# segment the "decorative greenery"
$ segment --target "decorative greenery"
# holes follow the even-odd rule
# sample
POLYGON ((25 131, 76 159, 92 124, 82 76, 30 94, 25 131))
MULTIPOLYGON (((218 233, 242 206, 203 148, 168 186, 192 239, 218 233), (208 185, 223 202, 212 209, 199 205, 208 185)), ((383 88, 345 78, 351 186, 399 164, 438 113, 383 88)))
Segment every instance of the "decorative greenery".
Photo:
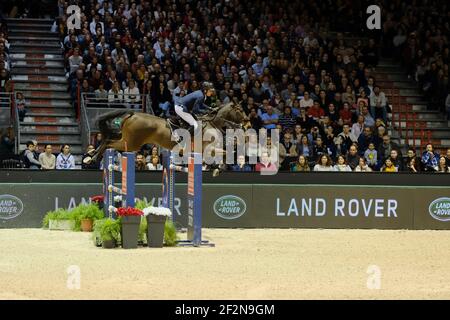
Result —
MULTIPOLYGON (((165 224, 164 237, 164 242, 165 246, 176 246, 177 243, 179 239, 177 235, 176 228, 172 221, 168 220, 167 220, 165 224)), ((147 243, 147 222, 146 218, 142 218, 141 221, 139 228, 139 241, 145 244, 147 243)))
POLYGON ((75 221, 74 231, 80 231, 81 229, 81 220, 84 219, 92 219, 93 221, 104 218, 104 212, 94 203, 90 204, 82 204, 74 208, 71 212, 75 221))
POLYGON ((140 209, 138 210, 143 210, 144 208, 149 207, 152 205, 145 200, 141 200, 137 199, 137 201, 135 203, 135 208, 140 209))
POLYGON ((106 218, 104 219, 96 220, 94 223, 93 230, 93 234, 94 240, 96 236, 97 237, 101 239, 101 241, 111 240, 115 240, 117 242, 121 241, 120 240, 120 233, 121 227, 120 222, 121 221, 112 219, 106 218))
POLYGON ((176 228, 172 221, 168 219, 165 224, 164 237, 164 244, 167 246, 176 246, 177 242, 179 239, 177 235, 176 228))
POLYGON ((145 217, 142 217, 141 220, 139 228, 139 239, 138 237, 139 242, 146 243, 147 241, 147 233, 146 235, 147 229, 147 221, 145 217))
POLYGON ((44 217, 42 223, 42 227, 46 229, 48 229, 50 220, 72 220, 73 216, 72 212, 70 212, 64 209, 57 209, 59 210, 51 211, 47 212, 47 213, 44 217))

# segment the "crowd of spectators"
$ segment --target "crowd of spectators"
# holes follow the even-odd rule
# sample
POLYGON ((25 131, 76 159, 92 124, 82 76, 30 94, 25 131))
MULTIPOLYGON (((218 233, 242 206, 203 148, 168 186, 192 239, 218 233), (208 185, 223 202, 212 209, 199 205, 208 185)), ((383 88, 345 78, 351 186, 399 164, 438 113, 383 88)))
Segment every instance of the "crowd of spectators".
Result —
POLYGON ((0 13, 0 93, 11 92, 12 88, 11 75, 10 76, 11 65, 11 61, 9 53, 9 49, 10 45, 8 41, 8 31, 7 27, 6 20, 0 13))
POLYGON ((385 51, 387 55, 391 54, 406 67, 409 77, 417 81, 429 102, 430 108, 443 112, 447 111, 450 121, 450 97, 449 76, 450 54, 450 37, 449 2, 445 0, 419 0, 412 2, 404 1, 398 2, 385 0, 385 20, 383 24, 383 35, 385 51))
MULTIPOLYGON (((355 15, 356 8, 350 1, 336 2, 276 1, 262 0, 247 2, 235 0, 207 1, 192 1, 77 0, 71 1, 59 1, 59 18, 58 26, 64 50, 70 93, 75 104, 79 85, 82 93, 92 93, 103 106, 120 106, 124 102, 129 106, 140 108, 143 94, 148 95, 154 112, 162 117, 173 115, 173 104, 177 97, 199 89, 204 81, 213 82, 216 94, 209 102, 217 105, 231 101, 240 102, 249 117, 252 129, 281 129, 279 169, 295 171, 299 168, 320 171, 331 169, 342 171, 393 170, 392 165, 399 171, 405 170, 400 146, 392 142, 388 134, 388 120, 389 104, 382 88, 378 85, 373 70, 378 64, 380 44, 376 36, 366 41, 347 42, 342 33, 331 31, 351 29, 359 33, 362 24, 361 15, 355 15), (81 30, 67 30, 66 7, 76 3, 81 9, 81 30)), ((416 27, 413 11, 401 11, 390 15, 383 27, 383 41, 406 25, 406 34, 416 27)), ((245 159, 229 170, 258 170, 272 164, 261 161, 262 165, 248 166, 245 159)), ((140 168, 157 168, 159 162, 143 153, 139 163, 140 168)), ((404 8, 400 3, 392 4, 385 1, 383 8, 391 13, 404 8)), ((426 25, 419 33, 426 35, 433 24, 425 18, 426 25)), ((415 71, 415 64, 405 59, 405 63, 415 71)), ((402 55, 408 47, 404 46, 399 51, 402 55)), ((437 44, 445 44, 443 35, 437 44)), ((440 45, 444 54, 449 50, 440 45)), ((441 71, 445 72, 443 62, 441 71)))
MULTIPOLYGON (((68 30, 64 13, 68 3, 60 2, 60 18, 59 29, 65 52, 70 90, 75 103, 79 85, 82 93, 92 93, 105 106, 117 106, 124 101, 129 106, 140 106, 140 93, 149 95, 154 112, 162 117, 170 116, 176 99, 201 87, 203 81, 213 82, 216 96, 211 97, 210 103, 219 104, 231 101, 240 102, 247 114, 254 130, 279 128, 284 134, 289 133, 292 141, 282 141, 300 146, 299 154, 305 155, 309 162, 316 162, 323 149, 334 161, 338 155, 346 156, 352 143, 357 143, 359 155, 363 155, 371 141, 379 150, 382 137, 387 131, 387 115, 388 101, 371 73, 378 60, 378 49, 375 41, 347 43, 341 33, 330 33, 330 25, 340 30, 342 22, 332 17, 327 24, 320 13, 327 13, 331 10, 341 11, 343 7, 331 2, 308 5, 303 1, 276 3, 264 0, 246 3, 236 0, 224 1, 114 1, 72 1, 81 7, 81 30, 68 30), (368 139, 361 134, 366 127, 371 132, 368 139), (308 140, 302 148, 302 135, 308 140)), ((289 160, 296 155, 288 153, 289 160)))

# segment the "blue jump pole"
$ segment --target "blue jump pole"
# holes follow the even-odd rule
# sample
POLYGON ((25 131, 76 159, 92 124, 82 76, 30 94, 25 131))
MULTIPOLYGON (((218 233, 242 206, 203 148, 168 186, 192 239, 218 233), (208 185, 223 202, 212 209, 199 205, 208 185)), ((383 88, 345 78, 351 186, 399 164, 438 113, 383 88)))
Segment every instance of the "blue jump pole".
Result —
POLYGON ((190 153, 187 167, 180 166, 173 163, 173 154, 169 151, 163 150, 163 186, 162 205, 172 211, 172 221, 176 222, 175 199, 175 184, 176 172, 183 172, 188 174, 187 195, 188 207, 187 216, 188 220, 187 235, 187 241, 179 241, 179 246, 214 246, 214 244, 202 240, 202 155, 199 153, 190 153))

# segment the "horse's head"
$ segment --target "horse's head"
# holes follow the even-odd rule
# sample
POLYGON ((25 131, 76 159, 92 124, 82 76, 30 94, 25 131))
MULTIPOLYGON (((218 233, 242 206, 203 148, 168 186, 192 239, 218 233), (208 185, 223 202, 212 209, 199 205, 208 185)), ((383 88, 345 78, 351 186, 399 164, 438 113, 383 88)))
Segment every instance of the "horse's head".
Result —
POLYGON ((219 110, 218 116, 223 119, 234 124, 234 125, 238 127, 243 125, 246 120, 247 122, 248 118, 246 114, 241 105, 234 102, 230 102, 226 104, 219 110))

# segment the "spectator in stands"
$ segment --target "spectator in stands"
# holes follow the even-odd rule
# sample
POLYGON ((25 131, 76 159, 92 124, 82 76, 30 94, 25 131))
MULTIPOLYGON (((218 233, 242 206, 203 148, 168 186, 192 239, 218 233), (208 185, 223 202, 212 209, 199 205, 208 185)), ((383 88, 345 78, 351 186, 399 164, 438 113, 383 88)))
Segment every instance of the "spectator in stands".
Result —
POLYGON ((408 156, 407 161, 408 161, 405 166, 407 172, 413 173, 417 173, 421 171, 420 166, 420 162, 417 157, 413 157, 409 158, 408 156))
POLYGON ((421 160, 417 157, 416 153, 415 148, 409 147, 407 153, 405 158, 404 156, 403 163, 403 167, 406 171, 408 168, 408 166, 413 158, 415 159, 414 163, 415 167, 418 171, 421 171, 421 164, 420 166, 421 160))
POLYGON ((257 114, 256 108, 251 108, 250 110, 249 119, 251 126, 251 128, 257 131, 258 133, 261 128, 262 128, 263 124, 261 117, 257 114))
POLYGON ((368 165, 373 169, 377 165, 378 161, 378 154, 376 149, 375 151, 375 146, 373 142, 370 142, 368 146, 364 153, 364 157, 368 165))
POLYGON ((381 168, 380 171, 383 172, 391 173, 398 172, 397 168, 395 166, 389 157, 384 160, 384 164, 381 168))
POLYGON ((100 163, 95 161, 93 161, 91 162, 90 160, 95 150, 95 147, 92 145, 88 145, 87 148, 86 153, 83 154, 82 159, 82 169, 99 169, 100 167, 100 163))
POLYGON ((95 137, 94 141, 95 139, 94 146, 96 150, 102 143, 103 141, 103 138, 102 133, 98 132, 95 136, 95 137))
POLYGON ((237 158, 237 163, 233 165, 232 164, 231 171, 238 172, 248 172, 252 171, 252 169, 250 165, 245 163, 245 156, 241 155, 240 154, 237 158))
POLYGON ((300 108, 302 109, 306 109, 312 107, 314 103, 313 99, 310 98, 309 92, 304 92, 304 96, 302 100, 300 100, 300 108))
POLYGON ((387 119, 387 100, 385 95, 383 91, 382 93, 379 86, 374 86, 373 92, 370 96, 370 112, 373 118, 382 118, 385 123, 386 123, 387 119))
POLYGON ((39 154, 39 162, 41 166, 41 169, 51 170, 55 169, 56 165, 56 158, 54 154, 52 152, 52 146, 48 144, 49 145, 46 145, 43 153, 39 154))
POLYGON ((80 50, 77 46, 75 49, 74 47, 73 54, 68 58, 69 66, 69 76, 75 72, 80 66, 83 61, 83 59, 80 55, 80 50))
POLYGON ((351 125, 352 123, 352 117, 353 117, 351 109, 349 103, 345 102, 343 103, 343 107, 339 112, 340 120, 341 120, 343 125, 351 125))
POLYGON ((371 172, 373 171, 371 167, 366 163, 366 159, 364 157, 360 157, 359 160, 358 166, 356 167, 354 171, 357 172, 371 172))
POLYGON ((11 87, 10 76, 6 69, 0 69, 0 92, 11 92, 11 87))
POLYGON ((123 107, 122 102, 123 104, 123 92, 120 88, 119 82, 115 81, 112 86, 108 93, 108 101, 110 105, 110 107, 115 107, 115 108, 119 107, 123 107))
POLYGON ((297 158, 299 159, 294 163, 291 164, 291 171, 294 172, 307 172, 311 171, 311 169, 309 165, 308 160, 305 156, 301 155, 297 158))
POLYGON ((27 109, 27 103, 22 92, 16 92, 16 107, 18 111, 19 119, 20 122, 24 121, 24 118, 28 110, 27 109))
POLYGON ((392 149, 390 153, 390 158, 392 162, 399 172, 404 170, 403 162, 401 158, 400 158, 397 150, 396 149, 392 149))
POLYGON ((70 152, 70 147, 68 144, 64 144, 61 148, 61 152, 59 154, 56 159, 56 169, 75 169, 75 161, 74 157, 70 152))
MULTIPOLYGON (((365 127, 367 128, 365 124, 365 118, 363 114, 359 115, 357 119, 358 119, 357 122, 352 125, 351 131, 356 139, 359 139, 361 133, 364 131, 365 127)), ((368 126, 369 128, 371 127, 369 126, 368 126)))
POLYGON ((328 149, 326 145, 324 145, 323 140, 320 135, 314 140, 313 151, 314 157, 317 158, 323 155, 323 154, 327 154, 329 155, 330 151, 329 153, 328 149))
POLYGON ((140 100, 141 102, 139 89, 135 86, 135 82, 134 80, 130 80, 129 82, 129 86, 123 91, 124 99, 126 103, 130 104, 130 107, 134 109, 138 109, 138 111, 141 107, 140 103, 139 105, 140 100))
POLYGON ((359 163, 359 158, 357 146, 354 144, 353 143, 350 147, 349 151, 346 156, 346 161, 352 170, 354 170, 359 163))
POLYGON ((380 160, 384 163, 384 160, 390 157, 391 151, 394 149, 398 151, 400 158, 401 154, 399 146, 396 143, 392 142, 389 135, 385 134, 382 139, 382 143, 380 145, 378 149, 378 156, 380 160))
POLYGON ((325 116, 325 111, 320 107, 320 103, 318 101, 314 101, 313 106, 308 109, 307 115, 317 122, 318 121, 323 117, 325 116))
POLYGON ((15 144, 14 133, 13 128, 3 128, 5 129, 0 129, 0 155, 5 155, 5 156, 14 154, 14 148, 15 144))
POLYGON ((450 167, 447 166, 446 162, 446 158, 444 156, 440 156, 439 160, 438 169, 437 168, 436 172, 441 173, 450 173, 450 167))
POLYGON ((312 159, 314 162, 315 156, 313 152, 313 147, 309 140, 307 135, 303 135, 301 138, 301 143, 296 145, 296 151, 298 155, 302 155, 306 157, 307 158, 312 159))
POLYGON ((143 154, 139 153, 137 153, 136 156, 135 165, 135 169, 138 171, 142 171, 147 170, 147 167, 145 158, 143 154))
POLYGON ((101 82, 100 83, 98 89, 97 88, 94 92, 95 96, 96 107, 107 107, 108 97, 108 92, 104 89, 104 85, 103 81, 101 82))
POLYGON ((28 141, 26 144, 27 148, 24 153, 23 156, 23 162, 25 166, 25 168, 36 169, 40 169, 41 167, 37 154, 35 153, 36 147, 35 143, 32 141, 28 141))
POLYGON ((429 144, 426 145, 426 151, 423 152, 421 160, 423 167, 424 171, 436 171, 438 170, 438 166, 439 156, 434 150, 434 149, 433 145, 429 143, 429 144))
POLYGON ((266 152, 262 152, 261 154, 260 161, 255 166, 255 171, 258 172, 275 172, 278 170, 277 166, 273 163, 272 163, 268 153, 266 152))
POLYGON ((283 114, 279 117, 279 123, 282 127, 283 130, 293 130, 296 124, 296 121, 294 117, 291 112, 291 107, 285 105, 283 114))
POLYGON ((148 170, 157 171, 162 171, 163 169, 163 167, 161 163, 160 164, 160 160, 159 156, 153 156, 155 155, 151 156, 151 160, 150 163, 147 164, 147 168, 148 170))
POLYGON ((375 125, 375 121, 373 117, 370 114, 368 110, 368 107, 364 106, 362 109, 362 113, 361 114, 364 118, 364 122, 365 126, 372 127, 375 125))
POLYGON ((342 132, 338 134, 336 144, 337 142, 337 145, 338 153, 343 154, 345 155, 348 151, 351 145, 355 142, 357 142, 357 140, 354 135, 350 132, 350 128, 348 124, 344 124, 342 132))
POLYGON ((271 130, 276 128, 276 124, 278 124, 279 118, 274 112, 273 114, 273 107, 270 105, 268 105, 265 113, 262 114, 261 118, 264 128, 268 130, 271 130))
POLYGON ((156 94, 155 93, 155 98, 154 105, 159 107, 158 112, 160 117, 169 117, 170 115, 170 109, 172 98, 169 90, 166 85, 162 82, 159 82, 159 87, 156 94))
POLYGON ((446 162, 447 166, 449 166, 450 168, 450 148, 447 148, 446 155, 446 162))
POLYGON ((330 157, 327 155, 321 155, 323 156, 319 157, 317 164, 314 166, 313 171, 334 171, 334 169, 332 165, 332 161, 330 157))
POLYGON ((279 158, 281 166, 281 170, 288 170, 289 168, 289 164, 297 158, 296 146, 293 142, 291 132, 289 131, 285 131, 279 145, 279 158))
POLYGON ((344 172, 351 172, 352 170, 348 164, 347 165, 346 160, 344 156, 343 155, 339 155, 336 162, 338 162, 334 165, 334 169, 335 171, 344 172))

